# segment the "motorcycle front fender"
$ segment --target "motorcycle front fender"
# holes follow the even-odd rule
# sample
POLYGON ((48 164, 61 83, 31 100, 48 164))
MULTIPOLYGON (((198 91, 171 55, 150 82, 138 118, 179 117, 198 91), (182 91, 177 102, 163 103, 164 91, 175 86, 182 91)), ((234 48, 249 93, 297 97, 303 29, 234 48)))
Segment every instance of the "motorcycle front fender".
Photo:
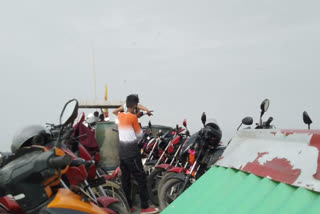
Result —
POLYGON ((116 189, 120 189, 122 187, 118 186, 120 185, 112 181, 106 181, 104 185, 103 183, 103 187, 111 187, 116 189))
POLYGON ((106 181, 108 181, 114 179, 114 177, 112 176, 103 174, 102 176, 104 177, 106 181))
POLYGON ((120 202, 119 201, 118 199, 106 196, 101 196, 103 197, 98 197, 97 200, 99 204, 100 204, 105 208, 106 208, 111 204, 116 202, 120 202))
POLYGON ((170 164, 162 164, 155 166, 155 168, 161 168, 165 170, 167 170, 170 166, 170 164))
POLYGON ((178 179, 182 181, 185 181, 186 177, 186 175, 182 173, 171 173, 167 178, 166 176, 166 180, 172 179, 173 178, 178 179))
POLYGON ((111 176, 112 179, 114 179, 119 175, 121 174, 121 170, 119 166, 113 171, 113 172, 111 176))
POLYGON ((169 170, 168 171, 168 172, 172 172, 181 173, 185 170, 184 169, 183 167, 174 167, 169 170))

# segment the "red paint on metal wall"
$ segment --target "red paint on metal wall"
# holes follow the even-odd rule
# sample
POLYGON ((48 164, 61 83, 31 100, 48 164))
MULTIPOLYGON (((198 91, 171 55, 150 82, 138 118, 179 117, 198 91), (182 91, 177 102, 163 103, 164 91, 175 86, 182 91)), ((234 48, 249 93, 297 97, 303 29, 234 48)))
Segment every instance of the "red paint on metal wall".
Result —
POLYGON ((320 180, 320 134, 319 130, 281 130, 281 132, 287 136, 291 133, 305 133, 312 134, 312 137, 310 141, 309 145, 314 147, 318 150, 317 167, 316 173, 313 176, 315 179, 320 180))
POLYGON ((277 132, 271 132, 271 134, 273 134, 275 136, 277 132))
POLYGON ((316 173, 313 176, 315 179, 320 180, 320 135, 318 134, 313 134, 312 139, 311 137, 310 143, 309 145, 317 148, 318 152, 317 167, 316 173))
POLYGON ((290 134, 291 136, 294 132, 290 130, 291 131, 287 130, 282 130, 281 133, 285 135, 287 138, 290 134))
POLYGON ((260 176, 265 177, 269 177, 273 180, 285 183, 290 184, 294 183, 295 181, 299 176, 302 170, 298 169, 293 169, 293 167, 287 159, 283 158, 274 158, 270 161, 266 161, 263 165, 259 163, 258 159, 266 154, 269 154, 266 152, 262 152, 264 153, 258 153, 258 155, 256 159, 252 162, 247 163, 245 167, 241 170, 260 176))

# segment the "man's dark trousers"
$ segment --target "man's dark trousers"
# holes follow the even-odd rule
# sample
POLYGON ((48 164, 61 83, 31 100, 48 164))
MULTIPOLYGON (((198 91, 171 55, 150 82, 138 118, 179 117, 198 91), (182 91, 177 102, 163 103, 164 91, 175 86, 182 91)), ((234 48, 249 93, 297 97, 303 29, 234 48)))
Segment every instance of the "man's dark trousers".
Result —
POLYGON ((131 157, 133 158, 124 159, 120 159, 120 167, 122 175, 121 176, 121 183, 130 207, 132 207, 131 194, 131 174, 137 182, 138 184, 138 188, 140 196, 141 206, 142 209, 148 208, 149 206, 148 202, 149 198, 147 191, 147 179, 142 165, 141 156, 131 157))

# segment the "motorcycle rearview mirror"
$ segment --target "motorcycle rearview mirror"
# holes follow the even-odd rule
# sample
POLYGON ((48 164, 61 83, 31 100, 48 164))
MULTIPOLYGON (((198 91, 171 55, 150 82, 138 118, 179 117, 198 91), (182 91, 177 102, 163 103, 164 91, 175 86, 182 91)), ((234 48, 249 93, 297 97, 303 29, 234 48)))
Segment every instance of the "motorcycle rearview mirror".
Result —
POLYGON ((152 125, 150 120, 149 119, 148 126, 148 127, 150 131, 151 134, 152 132, 152 125))
POLYGON ((247 125, 252 125, 253 123, 253 118, 251 117, 247 117, 243 118, 241 123, 237 129, 238 131, 239 129, 240 128, 242 124, 247 125))
POLYGON ((65 105, 60 115, 60 125, 61 125, 65 126, 74 121, 77 115, 78 109, 78 101, 75 99, 71 99, 73 100, 68 101, 65 105))
POLYGON ((63 109, 60 115, 60 125, 62 125, 60 129, 59 135, 58 139, 56 143, 56 147, 59 148, 61 147, 61 135, 63 131, 64 127, 71 123, 76 119, 78 110, 78 101, 75 99, 71 99, 73 100, 68 101, 63 108, 63 109))
POLYGON ((244 119, 243 117, 242 123, 245 125, 252 125, 253 123, 253 118, 251 117, 245 117, 244 119))
POLYGON ((267 110, 268 110, 270 101, 268 100, 270 99, 266 99, 261 103, 260 107, 261 111, 260 118, 260 122, 259 120, 260 124, 261 126, 262 124, 262 117, 267 110))
POLYGON ((206 116, 205 112, 203 112, 201 118, 201 120, 204 126, 205 126, 206 120, 206 116))
POLYGON ((312 122, 312 121, 307 112, 305 110, 303 113, 303 119, 304 123, 308 125, 308 129, 310 129, 310 125, 312 122))
POLYGON ((187 123, 185 118, 183 121, 183 126, 187 128, 187 123))
POLYGON ((265 99, 261 104, 260 106, 261 112, 262 115, 261 116, 267 111, 269 107, 270 102, 269 99, 265 99))

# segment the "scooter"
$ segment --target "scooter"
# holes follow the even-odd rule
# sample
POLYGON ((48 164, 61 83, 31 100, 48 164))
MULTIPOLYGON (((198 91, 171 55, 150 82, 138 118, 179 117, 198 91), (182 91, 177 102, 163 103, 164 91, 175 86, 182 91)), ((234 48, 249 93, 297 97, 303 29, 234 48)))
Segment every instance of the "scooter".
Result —
POLYGON ((61 128, 59 132, 58 140, 56 142, 55 147, 49 150, 45 147, 34 145, 30 147, 23 147, 10 157, 5 164, 0 170, 0 196, 5 196, 10 195, 17 203, 22 211, 27 214, 64 213, 91 213, 93 214, 116 213, 108 208, 109 202, 107 198, 103 197, 99 199, 100 203, 105 207, 100 207, 94 203, 90 197, 83 191, 76 194, 64 184, 60 177, 75 163, 79 165, 79 160, 73 162, 72 158, 61 150, 62 139, 61 135, 65 127, 73 121, 77 113, 78 103, 76 100, 71 100, 65 105, 60 117, 61 128), (73 112, 66 116, 65 112, 73 112))

